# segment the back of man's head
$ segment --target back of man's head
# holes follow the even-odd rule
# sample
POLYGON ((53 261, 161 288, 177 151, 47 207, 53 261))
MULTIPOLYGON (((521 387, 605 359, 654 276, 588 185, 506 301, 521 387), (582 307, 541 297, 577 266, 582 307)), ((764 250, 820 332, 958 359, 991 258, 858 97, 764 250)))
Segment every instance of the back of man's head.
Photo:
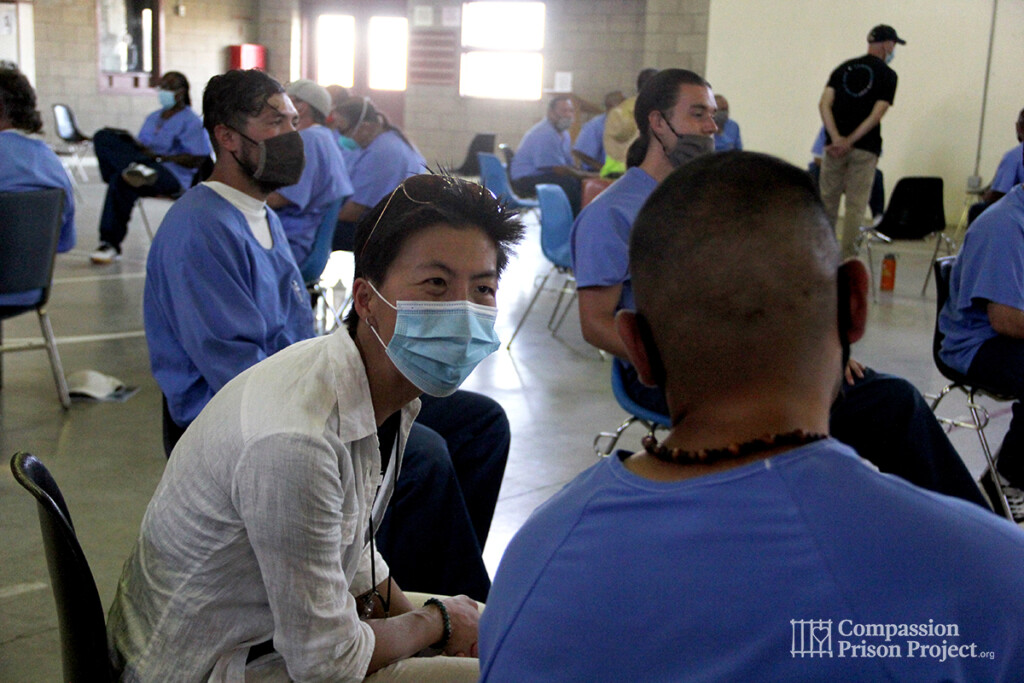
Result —
POLYGON ((276 94, 285 92, 281 84, 265 73, 259 70, 233 70, 210 79, 203 93, 203 124, 209 135, 216 152, 218 146, 213 132, 217 125, 225 125, 241 131, 245 128, 248 118, 259 116, 270 97, 276 94))
POLYGON ((638 73, 636 81, 636 91, 639 93, 643 88, 647 81, 656 74, 657 74, 659 70, 655 68, 644 68, 638 73))
POLYGON ((806 369, 811 376, 838 375, 837 272, 840 251, 812 180, 806 172, 771 156, 746 152, 729 152, 699 158, 674 171, 649 198, 634 224, 630 247, 630 269, 637 311, 648 325, 665 374, 660 378, 676 397, 714 396, 737 391, 744 386, 798 377, 806 369))

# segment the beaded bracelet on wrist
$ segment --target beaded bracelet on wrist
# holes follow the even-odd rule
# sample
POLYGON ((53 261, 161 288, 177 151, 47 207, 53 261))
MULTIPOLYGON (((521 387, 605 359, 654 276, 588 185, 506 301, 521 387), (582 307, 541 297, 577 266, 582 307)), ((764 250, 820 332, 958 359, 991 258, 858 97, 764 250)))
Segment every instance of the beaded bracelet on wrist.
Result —
POLYGON ((443 635, 440 641, 430 646, 433 650, 443 650, 450 642, 452 635, 452 626, 450 616, 447 608, 440 599, 432 597, 425 601, 424 606, 435 605, 439 610, 443 620, 443 635))

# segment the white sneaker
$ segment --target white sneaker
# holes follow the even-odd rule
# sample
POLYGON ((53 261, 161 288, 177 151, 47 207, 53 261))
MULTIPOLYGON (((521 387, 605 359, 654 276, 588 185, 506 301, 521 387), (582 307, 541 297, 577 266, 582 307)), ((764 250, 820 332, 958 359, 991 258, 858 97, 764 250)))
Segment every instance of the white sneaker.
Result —
POLYGON ((90 254, 90 260, 95 264, 109 264, 121 259, 121 255, 115 246, 103 243, 95 251, 90 254))
POLYGON ((121 175, 124 181, 133 187, 140 187, 155 184, 157 177, 157 171, 141 163, 132 163, 123 171, 121 175))
MULTIPOLYGON (((1009 510, 1015 522, 1019 523, 1024 522, 1024 491, 1013 486, 1007 479, 997 472, 1002 490, 1006 498, 1009 510)), ((991 502, 997 500, 997 493, 991 477, 991 471, 987 469, 981 478, 982 489, 991 502)))

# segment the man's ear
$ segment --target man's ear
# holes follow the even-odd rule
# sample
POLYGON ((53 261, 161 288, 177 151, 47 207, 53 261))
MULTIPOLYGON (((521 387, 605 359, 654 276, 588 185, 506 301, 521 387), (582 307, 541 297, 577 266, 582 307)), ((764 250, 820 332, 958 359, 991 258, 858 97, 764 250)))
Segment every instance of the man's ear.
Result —
POLYGON ((616 329, 626 348, 628 359, 637 371, 638 378, 645 386, 656 387, 657 383, 653 364, 642 333, 636 312, 631 310, 621 309, 615 316, 616 329))
POLYGON ((240 144, 239 137, 235 131, 229 127, 223 124, 217 124, 213 130, 214 137, 216 141, 218 149, 227 152, 235 152, 240 144))
POLYGON ((846 337, 851 345, 861 339, 865 331, 868 306, 869 275, 863 263, 859 259, 851 258, 843 262, 840 266, 838 272, 840 296, 844 299, 838 302, 839 307, 846 307, 849 313, 845 321, 847 326, 846 337))

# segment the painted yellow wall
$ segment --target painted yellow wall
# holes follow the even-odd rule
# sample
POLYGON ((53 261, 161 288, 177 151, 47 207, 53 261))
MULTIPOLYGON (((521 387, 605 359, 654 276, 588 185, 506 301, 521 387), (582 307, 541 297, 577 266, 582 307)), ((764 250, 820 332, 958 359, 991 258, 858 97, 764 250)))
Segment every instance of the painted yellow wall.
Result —
MULTIPOLYGON (((860 0, 856 3, 837 0, 713 0, 710 6, 707 77, 715 89, 728 97, 732 115, 740 125, 746 149, 769 152, 803 166, 811 159, 809 149, 820 126, 817 104, 831 70, 843 60, 866 53, 866 33, 877 23, 891 24, 909 44, 898 47, 892 65, 900 77, 895 103, 882 121, 884 151, 879 165, 886 177, 887 194, 900 176, 937 175, 944 177, 947 221, 954 224, 959 218, 967 177, 974 173, 993 0, 860 0)), ((1001 155, 1016 143, 1013 125, 1024 102, 1024 69, 1019 68, 1021 39, 1024 32, 1024 3, 999 0, 991 79, 979 174, 988 183, 1001 155)))

